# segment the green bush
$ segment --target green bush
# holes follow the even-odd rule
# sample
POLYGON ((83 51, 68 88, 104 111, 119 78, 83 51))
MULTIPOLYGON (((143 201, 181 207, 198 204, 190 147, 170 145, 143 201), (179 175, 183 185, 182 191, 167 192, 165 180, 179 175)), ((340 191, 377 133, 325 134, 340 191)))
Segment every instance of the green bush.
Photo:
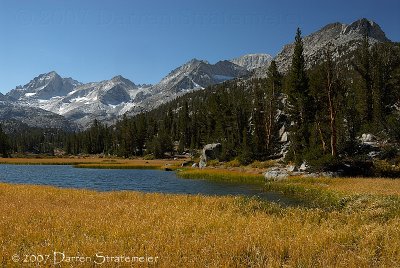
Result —
POLYGON ((313 150, 310 149, 305 155, 304 157, 307 162, 307 163, 311 168, 311 170, 318 171, 330 170, 339 164, 339 161, 334 157, 330 154, 323 154, 322 149, 321 151, 318 147, 317 149, 313 150))
POLYGON ((400 142, 400 121, 398 115, 394 114, 395 115, 390 115, 387 120, 387 127, 389 136, 393 141, 400 142))
POLYGON ((240 161, 236 158, 230 161, 225 164, 226 167, 240 167, 241 165, 240 161))
POLYGON ((380 159, 382 160, 387 159, 385 160, 390 160, 394 159, 400 155, 398 155, 399 151, 398 148, 397 148, 393 146, 385 146, 382 150, 379 156, 380 159))
POLYGON ((246 165, 250 164, 253 160, 253 158, 251 154, 249 153, 243 153, 239 155, 238 158, 237 158, 241 165, 246 165))
POLYGON ((148 154, 143 157, 145 160, 154 160, 155 158, 156 157, 152 154, 148 154))
POLYGON ((207 161, 207 166, 213 167, 217 166, 221 165, 220 164, 219 160, 215 159, 216 160, 211 160, 207 161))
POLYGON ((266 169, 267 169, 276 165, 277 164, 275 160, 269 160, 267 161, 253 161, 255 162, 251 163, 251 167, 255 168, 266 169))
POLYGON ((373 171, 375 176, 382 177, 389 177, 393 178, 400 177, 400 167, 396 165, 393 165, 383 160, 378 160, 373 162, 373 171))

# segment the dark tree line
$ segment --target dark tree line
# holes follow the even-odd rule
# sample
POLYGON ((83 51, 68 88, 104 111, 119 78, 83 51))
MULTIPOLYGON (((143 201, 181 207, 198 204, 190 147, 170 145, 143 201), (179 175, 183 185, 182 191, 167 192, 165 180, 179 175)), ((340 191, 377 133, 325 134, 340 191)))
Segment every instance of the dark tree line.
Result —
POLYGON ((0 126, 0 155, 3 157, 7 157, 9 156, 10 148, 9 139, 7 135, 4 132, 1 125, 0 126))

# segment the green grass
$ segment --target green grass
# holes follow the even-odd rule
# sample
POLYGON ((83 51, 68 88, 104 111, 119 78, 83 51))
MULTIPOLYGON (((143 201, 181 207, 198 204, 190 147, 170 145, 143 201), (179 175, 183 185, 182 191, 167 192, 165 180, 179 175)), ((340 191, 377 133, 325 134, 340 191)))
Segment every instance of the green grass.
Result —
POLYGON ((266 183, 265 188, 268 191, 279 192, 283 194, 294 198, 302 202, 305 206, 317 208, 322 208, 331 210, 343 208, 349 200, 349 197, 343 194, 336 192, 327 190, 317 187, 310 187, 310 185, 298 184, 290 182, 282 181, 280 182, 270 182, 266 183))
POLYGON ((267 182, 265 188, 269 191, 280 192, 303 202, 306 207, 322 209, 328 211, 341 211, 345 213, 354 213, 357 211, 363 211, 370 217, 379 219, 383 221, 393 218, 400 215, 400 194, 397 190, 400 181, 385 179, 342 178, 303 178, 299 177, 277 182, 267 182), (385 185, 392 185, 392 191, 385 189, 385 185))
POLYGON ((217 169, 185 169, 177 172, 177 175, 183 178, 196 179, 203 179, 207 180, 228 182, 237 183, 259 184, 260 185, 264 184, 264 178, 262 174, 245 173, 236 171, 223 170, 217 169))

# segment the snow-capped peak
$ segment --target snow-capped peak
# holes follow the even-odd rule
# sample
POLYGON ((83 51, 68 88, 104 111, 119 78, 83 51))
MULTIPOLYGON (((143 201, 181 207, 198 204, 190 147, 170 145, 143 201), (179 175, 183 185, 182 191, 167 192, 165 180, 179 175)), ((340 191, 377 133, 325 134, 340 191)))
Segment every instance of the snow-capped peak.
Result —
POLYGON ((13 99, 24 100, 32 98, 39 99, 50 99, 54 97, 67 95, 70 92, 77 86, 82 84, 70 78, 63 78, 54 71, 39 75, 32 80, 24 86, 17 87, 6 94, 13 99))

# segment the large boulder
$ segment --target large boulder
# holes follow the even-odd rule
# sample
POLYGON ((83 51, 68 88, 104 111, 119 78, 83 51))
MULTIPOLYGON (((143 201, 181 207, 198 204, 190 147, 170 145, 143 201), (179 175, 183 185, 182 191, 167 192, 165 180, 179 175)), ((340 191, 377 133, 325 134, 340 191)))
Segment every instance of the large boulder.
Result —
POLYGON ((220 157, 222 150, 222 145, 219 143, 212 143, 214 144, 209 144, 205 145, 202 151, 201 157, 200 158, 199 167, 202 168, 206 167, 207 163, 207 161, 215 159, 217 159, 220 157))
POLYGON ((368 133, 364 133, 360 138, 361 143, 365 145, 368 145, 374 147, 378 147, 378 141, 377 137, 372 134, 368 133))

